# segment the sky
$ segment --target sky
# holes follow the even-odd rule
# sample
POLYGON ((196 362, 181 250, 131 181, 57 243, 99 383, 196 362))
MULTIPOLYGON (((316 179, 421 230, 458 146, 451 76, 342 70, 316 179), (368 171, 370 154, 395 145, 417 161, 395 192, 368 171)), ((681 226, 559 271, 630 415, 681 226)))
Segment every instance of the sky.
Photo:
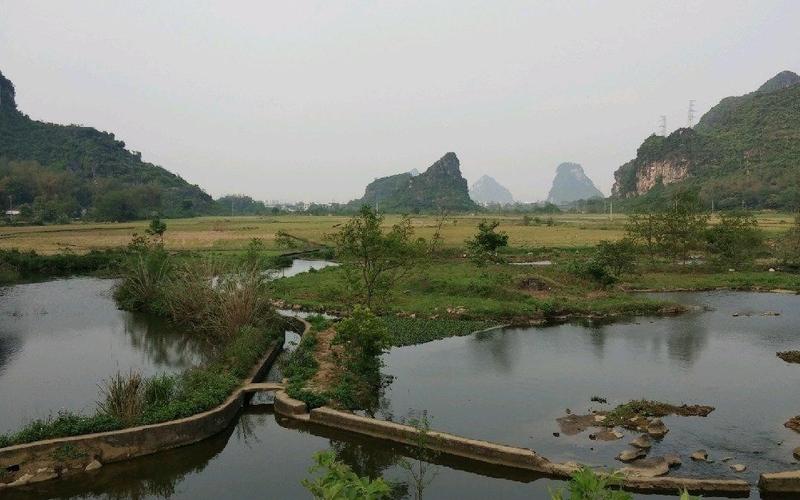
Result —
POLYGON ((799 1, 485 1, 208 1, 0 0, 0 71, 16 85, 18 107, 32 118, 49 122, 81 124, 112 132, 146 160, 170 169, 216 196, 233 192, 264 200, 342 202, 359 197, 373 178, 430 166, 448 151, 456 152, 469 184, 485 173, 494 177, 522 201, 544 200, 559 162, 579 162, 601 190, 609 194, 615 169, 632 158, 643 140, 658 129, 659 117, 666 114, 668 130, 687 125, 688 100, 694 99, 698 117, 725 96, 750 92, 782 69, 800 72, 799 1))

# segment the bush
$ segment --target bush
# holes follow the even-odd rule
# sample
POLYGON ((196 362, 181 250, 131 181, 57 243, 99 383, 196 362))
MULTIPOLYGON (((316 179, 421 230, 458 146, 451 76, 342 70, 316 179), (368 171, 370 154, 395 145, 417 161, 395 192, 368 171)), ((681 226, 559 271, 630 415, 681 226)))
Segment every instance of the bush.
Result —
POLYGON ((304 479, 302 483, 312 494, 316 499, 329 500, 378 500, 389 498, 391 493, 391 488, 383 479, 379 478, 374 480, 356 475, 347 465, 336 460, 333 452, 328 451, 315 453, 314 458, 315 463, 308 471, 313 474, 321 471, 322 475, 314 479, 304 479))
POLYGON ((594 253, 593 259, 597 264, 605 269, 606 273, 616 278, 620 278, 624 275, 634 273, 636 269, 639 252, 637 247, 633 241, 624 237, 623 239, 614 242, 606 241, 601 241, 597 246, 594 253))
POLYGON ((717 263, 726 266, 738 266, 751 263, 763 245, 763 236, 753 215, 748 213, 735 212, 733 213, 721 213, 719 223, 708 230, 706 236, 708 249, 717 263))
MULTIPOLYGON (((612 488, 620 483, 619 477, 614 475, 599 475, 587 467, 582 467, 578 472, 574 473, 567 485, 570 500, 632 500, 633 496, 629 493, 616 489, 612 488)), ((565 499, 563 490, 559 490, 551 493, 552 500, 561 500, 565 499)))
POLYGON ((144 390, 145 386, 142 376, 139 372, 130 371, 126 376, 119 372, 103 383, 101 389, 104 399, 98 403, 98 412, 125 425, 130 426, 137 424, 143 415, 145 404, 144 390))
POLYGON ((610 273, 608 269, 595 259, 591 259, 587 261, 574 260, 567 263, 567 270, 572 274, 581 278, 590 280, 601 285, 606 286, 613 284, 617 281, 616 277, 610 273))
POLYGON ((490 222, 484 220, 478 224, 477 232, 472 239, 466 241, 467 251, 473 261, 478 265, 484 265, 490 261, 500 262, 497 254, 498 249, 507 246, 509 237, 507 233, 495 231, 501 222, 495 220, 490 222))

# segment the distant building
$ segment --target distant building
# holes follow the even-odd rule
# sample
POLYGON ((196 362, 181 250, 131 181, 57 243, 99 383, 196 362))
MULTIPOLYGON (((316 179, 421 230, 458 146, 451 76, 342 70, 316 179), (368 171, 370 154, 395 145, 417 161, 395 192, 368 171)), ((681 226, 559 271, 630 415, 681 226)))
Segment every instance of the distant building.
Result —
POLYGON ((20 215, 21 212, 18 210, 6 210, 5 213, 6 216, 13 217, 20 215))

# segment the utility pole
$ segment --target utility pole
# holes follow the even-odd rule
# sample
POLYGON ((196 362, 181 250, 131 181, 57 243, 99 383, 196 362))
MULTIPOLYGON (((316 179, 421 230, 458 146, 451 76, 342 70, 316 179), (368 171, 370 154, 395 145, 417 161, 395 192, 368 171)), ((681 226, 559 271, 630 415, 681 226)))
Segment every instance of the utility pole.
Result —
POLYGON ((666 115, 661 115, 660 118, 660 135, 664 137, 668 136, 667 135, 667 119, 666 115))
POLYGON ((613 223, 614 216, 613 211, 613 200, 610 200, 610 219, 613 223))
POLYGON ((688 129, 693 127, 695 111, 695 100, 691 99, 693 100, 689 100, 688 114, 687 125, 688 129))

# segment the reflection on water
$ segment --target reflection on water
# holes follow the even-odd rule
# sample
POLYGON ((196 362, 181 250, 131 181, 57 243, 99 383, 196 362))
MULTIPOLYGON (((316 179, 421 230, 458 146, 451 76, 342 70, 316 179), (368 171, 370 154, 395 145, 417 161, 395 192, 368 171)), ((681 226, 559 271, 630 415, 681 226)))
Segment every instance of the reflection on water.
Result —
POLYGON ((685 457, 697 448, 706 448, 717 461, 712 464, 697 464, 685 459, 681 474, 731 475, 727 465, 720 460, 729 456, 750 468, 744 477, 755 481, 758 472, 792 467, 791 449, 800 445, 800 435, 784 428, 782 423, 800 411, 797 400, 800 369, 777 359, 775 351, 800 348, 800 297, 751 293, 705 293, 701 294, 670 294, 669 300, 711 308, 672 318, 652 319, 642 318, 627 323, 598 326, 562 325, 545 328, 512 328, 395 349, 386 355, 386 372, 396 378, 385 394, 390 405, 385 414, 403 415, 410 409, 426 409, 433 417, 432 427, 462 435, 528 447, 556 460, 575 460, 591 464, 620 465, 613 458, 635 435, 629 433, 622 441, 607 443, 588 440, 588 433, 572 437, 553 437, 558 428, 555 421, 568 408, 577 413, 608 407, 633 399, 646 398, 675 403, 703 403, 717 407, 708 418, 666 417, 669 434, 653 447, 652 456, 674 451, 685 457), (611 405, 605 407, 589 401, 595 395, 607 398, 611 405), (781 316, 762 316, 765 311, 779 312, 781 316))
POLYGON ((71 278, 54 281, 5 287, 0 305, 0 402, 0 432, 13 430, 35 418, 43 418, 61 409, 93 412, 98 393, 98 384, 115 372, 136 369, 146 375, 178 371, 198 363, 203 359, 205 348, 192 336, 183 334, 159 319, 118 310, 111 295, 115 280, 91 278, 71 278))

